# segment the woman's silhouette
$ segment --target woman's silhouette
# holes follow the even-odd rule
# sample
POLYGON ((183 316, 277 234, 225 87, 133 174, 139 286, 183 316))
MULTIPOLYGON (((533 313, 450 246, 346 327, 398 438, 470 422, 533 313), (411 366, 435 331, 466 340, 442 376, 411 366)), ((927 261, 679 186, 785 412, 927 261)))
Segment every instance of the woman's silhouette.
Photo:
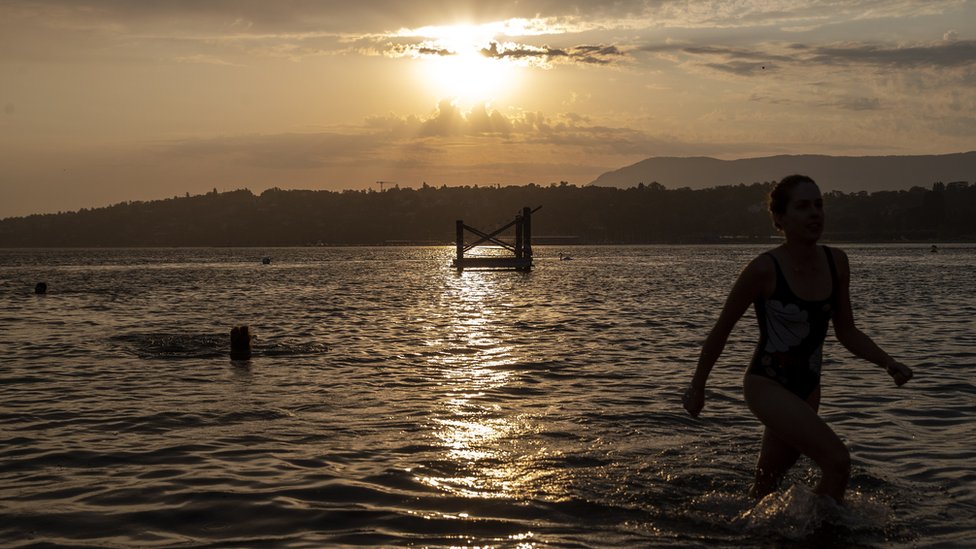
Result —
POLYGON ((781 479, 802 453, 807 455, 821 468, 822 476, 814 491, 842 502, 850 474, 850 455, 843 442, 819 416, 821 351, 829 323, 833 320, 835 336, 852 353, 884 368, 899 386, 910 380, 914 373, 909 367, 893 359, 856 327, 850 304, 850 271, 847 256, 841 249, 818 245, 824 226, 823 198, 817 184, 809 177, 794 174, 781 180, 770 193, 769 210, 775 225, 785 235, 785 243, 753 259, 743 270, 731 291, 716 323, 704 343, 693 379, 684 397, 684 407, 696 418, 704 406, 706 379, 722 352, 731 330, 751 304, 755 307, 760 333, 759 342, 744 379, 744 395, 749 408, 765 426, 752 495, 758 499, 776 490, 781 479))

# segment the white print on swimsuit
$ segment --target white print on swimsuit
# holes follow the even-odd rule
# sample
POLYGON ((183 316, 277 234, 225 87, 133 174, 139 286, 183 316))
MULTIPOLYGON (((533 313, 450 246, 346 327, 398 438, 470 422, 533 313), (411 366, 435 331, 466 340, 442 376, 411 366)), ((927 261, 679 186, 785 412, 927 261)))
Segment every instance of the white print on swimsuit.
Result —
POLYGON ((768 300, 766 304, 767 318, 767 341, 765 349, 768 352, 785 352, 802 341, 810 333, 810 328, 807 311, 801 309, 795 304, 784 305, 776 300, 768 300))

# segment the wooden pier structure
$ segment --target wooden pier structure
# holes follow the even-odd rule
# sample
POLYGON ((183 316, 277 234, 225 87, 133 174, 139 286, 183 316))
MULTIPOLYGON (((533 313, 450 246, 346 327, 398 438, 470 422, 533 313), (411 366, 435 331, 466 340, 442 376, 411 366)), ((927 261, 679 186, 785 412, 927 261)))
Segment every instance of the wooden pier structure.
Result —
POLYGON ((463 220, 456 220, 456 256, 451 265, 460 272, 466 269, 512 269, 525 272, 530 271, 532 267, 531 220, 532 213, 539 210, 541 206, 534 209, 527 207, 523 208, 513 221, 489 233, 464 224, 463 220), (465 253, 487 242, 492 243, 505 249, 514 254, 509 256, 483 256, 465 257, 465 253), (515 226, 515 240, 513 244, 501 240, 498 235, 512 227, 515 226), (480 238, 470 244, 465 244, 465 230, 480 238))

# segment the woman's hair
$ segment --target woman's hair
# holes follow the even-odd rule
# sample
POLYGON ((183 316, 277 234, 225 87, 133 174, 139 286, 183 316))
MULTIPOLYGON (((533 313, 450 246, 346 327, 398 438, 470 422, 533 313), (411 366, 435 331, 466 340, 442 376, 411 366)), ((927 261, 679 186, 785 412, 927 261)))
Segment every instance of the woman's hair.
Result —
POLYGON ((781 215, 785 213, 794 189, 802 183, 811 183, 816 185, 816 182, 808 176, 796 174, 785 177, 776 184, 769 194, 768 199, 768 210, 773 218, 774 226, 778 229, 782 229, 775 220, 774 214, 781 215))

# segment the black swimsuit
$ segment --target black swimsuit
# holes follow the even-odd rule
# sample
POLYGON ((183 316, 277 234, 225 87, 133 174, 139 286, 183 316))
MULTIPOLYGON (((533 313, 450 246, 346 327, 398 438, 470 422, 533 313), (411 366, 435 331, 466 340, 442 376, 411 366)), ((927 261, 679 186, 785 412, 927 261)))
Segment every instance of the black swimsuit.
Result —
POLYGON ((773 379, 804 400, 819 386, 822 358, 822 348, 829 322, 836 307, 836 297, 838 278, 832 254, 827 246, 823 246, 831 274, 831 293, 825 300, 807 301, 797 297, 790 287, 776 258, 770 253, 765 254, 773 259, 776 271, 776 283, 774 291, 770 297, 757 299, 754 304, 760 331, 760 339, 747 373, 754 374, 773 379))

